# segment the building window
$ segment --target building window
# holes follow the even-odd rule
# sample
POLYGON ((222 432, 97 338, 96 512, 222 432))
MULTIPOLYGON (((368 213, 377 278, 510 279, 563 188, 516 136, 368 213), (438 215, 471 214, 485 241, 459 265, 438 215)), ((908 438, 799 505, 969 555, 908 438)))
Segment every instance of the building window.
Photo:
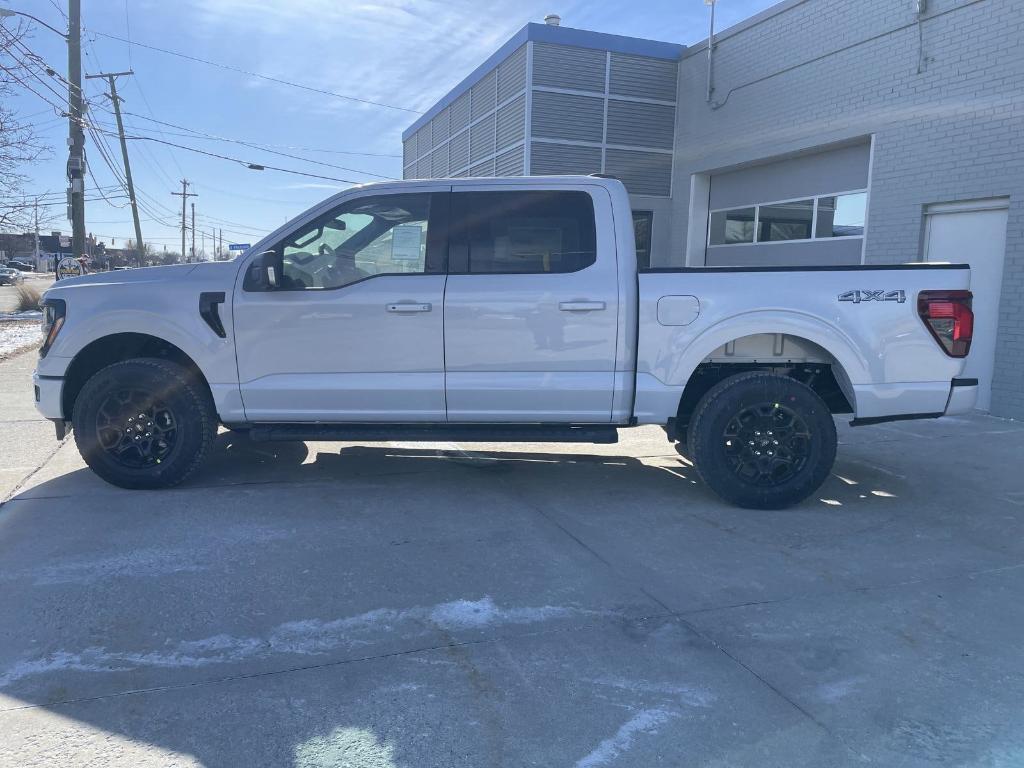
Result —
POLYGON ((867 198, 866 191, 854 191, 803 199, 765 203, 750 207, 711 211, 709 219, 708 240, 709 246, 801 241, 850 237, 863 237, 867 198))
POLYGON ((635 238, 636 261, 639 269, 645 269, 650 267, 650 263, 653 223, 653 211, 633 211, 632 216, 635 238))
POLYGON ((866 208, 866 192, 853 193, 819 198, 815 238, 825 238, 855 236, 863 236, 866 208))
POLYGON ((710 245, 723 245, 753 243, 756 217, 756 208, 751 207, 724 211, 712 212, 710 222, 710 245))
POLYGON ((759 206, 758 215, 757 242, 768 242, 811 239, 814 208, 814 199, 809 199, 763 206, 759 206))

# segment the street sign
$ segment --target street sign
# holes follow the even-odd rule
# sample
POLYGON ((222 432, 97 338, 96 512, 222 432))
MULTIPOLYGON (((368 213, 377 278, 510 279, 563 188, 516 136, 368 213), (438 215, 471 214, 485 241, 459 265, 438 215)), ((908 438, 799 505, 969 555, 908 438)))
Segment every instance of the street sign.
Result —
POLYGON ((233 243, 228 246, 229 250, 234 251, 243 251, 249 249, 252 245, 249 243, 233 243))
POLYGON ((81 263, 76 259, 70 256, 67 256, 60 260, 56 270, 56 279, 59 280, 83 275, 85 272, 81 263))

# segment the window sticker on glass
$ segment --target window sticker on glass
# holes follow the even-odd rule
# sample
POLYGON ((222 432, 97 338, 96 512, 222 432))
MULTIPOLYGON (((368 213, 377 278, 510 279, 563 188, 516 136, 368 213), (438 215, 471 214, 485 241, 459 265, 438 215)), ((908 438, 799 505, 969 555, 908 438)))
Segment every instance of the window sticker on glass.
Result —
POLYGON ((391 257, 393 261, 419 261, 421 253, 422 226, 412 224, 395 226, 392 231, 392 252, 391 257))

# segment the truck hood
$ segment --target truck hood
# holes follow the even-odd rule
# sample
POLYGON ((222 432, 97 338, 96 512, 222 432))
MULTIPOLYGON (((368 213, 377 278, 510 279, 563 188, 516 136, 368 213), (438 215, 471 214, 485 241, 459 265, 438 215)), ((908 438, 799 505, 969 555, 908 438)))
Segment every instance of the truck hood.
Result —
POLYGON ((179 281, 220 276, 227 278, 237 270, 237 264, 231 261, 225 262, 208 262, 139 268, 89 274, 78 277, 64 279, 54 283, 51 290, 102 285, 107 286, 179 281))

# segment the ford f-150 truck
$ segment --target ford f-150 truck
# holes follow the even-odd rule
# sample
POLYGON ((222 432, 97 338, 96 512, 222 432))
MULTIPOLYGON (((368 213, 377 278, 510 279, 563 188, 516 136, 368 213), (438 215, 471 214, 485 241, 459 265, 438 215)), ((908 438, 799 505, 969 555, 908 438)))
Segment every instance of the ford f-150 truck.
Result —
POLYGON ((618 429, 640 424, 664 425, 713 491, 737 505, 774 509, 800 501, 819 487, 833 464, 837 443, 834 414, 852 414, 854 424, 965 412, 975 403, 977 381, 960 377, 974 330, 967 265, 637 269, 631 211, 626 189, 616 179, 568 176, 410 181, 358 186, 342 192, 291 221, 230 262, 184 264, 84 276, 60 281, 44 294, 44 341, 34 379, 37 406, 63 436, 70 426, 86 463, 103 479, 126 488, 158 488, 178 483, 200 466, 220 427, 247 431, 253 440, 418 440, 615 442, 618 429))

